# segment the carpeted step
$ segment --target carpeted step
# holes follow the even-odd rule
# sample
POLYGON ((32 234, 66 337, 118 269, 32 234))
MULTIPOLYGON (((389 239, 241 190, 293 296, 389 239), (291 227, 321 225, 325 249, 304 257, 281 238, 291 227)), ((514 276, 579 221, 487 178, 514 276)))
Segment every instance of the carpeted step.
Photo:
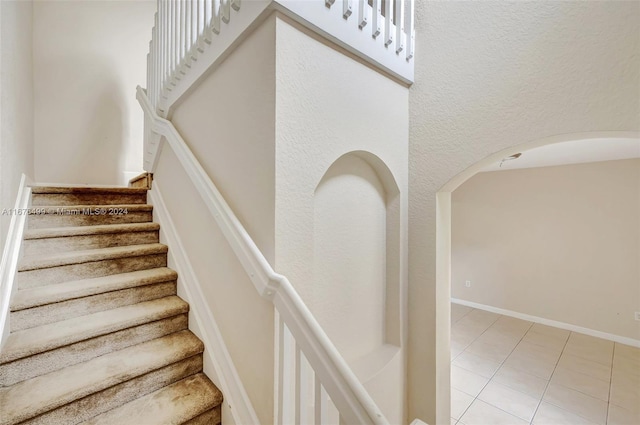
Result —
POLYGON ((155 243, 159 243, 159 225, 155 223, 133 223, 129 224, 118 224, 87 226, 28 229, 24 232, 23 256, 43 255, 66 251, 73 251, 121 246, 155 243))
POLYGON ((20 262, 16 279, 18 289, 26 289, 73 280, 84 279, 166 266, 167 246, 160 244, 144 244, 130 246, 105 248, 80 251, 66 252, 58 254, 24 257, 20 262))
POLYGON ((92 296, 104 293, 164 282, 171 282, 177 280, 177 274, 174 270, 164 267, 117 274, 94 278, 71 281, 16 291, 11 303, 11 311, 18 311, 69 300, 92 296))
POLYGON ((0 389, 0 425, 12 425, 49 412, 61 407, 65 409, 65 417, 77 420, 83 416, 100 414, 105 411, 105 406, 97 400, 109 401, 107 397, 98 397, 91 406, 78 401, 86 397, 96 396, 112 387, 124 383, 187 359, 201 355, 204 348, 202 342, 188 330, 176 333, 104 355, 85 362, 18 383, 5 389, 0 389))
POLYGON ((37 207, 32 207, 31 211, 28 217, 27 224, 27 229, 36 229, 58 227, 68 227, 98 225, 152 222, 152 206, 144 204, 126 204, 110 205, 92 204, 90 205, 51 206, 37 207))
POLYGON ((168 425, 190 423, 196 419, 201 420, 206 418, 208 422, 203 422, 211 425, 220 424, 220 407, 223 398, 222 394, 206 376, 200 373, 132 401, 122 406, 102 414, 82 423, 82 425, 119 425, 127 423, 136 424, 147 424, 152 417, 154 423, 168 425))
POLYGON ((32 188, 32 207, 42 206, 75 205, 97 205, 120 204, 145 204, 146 200, 147 190, 138 188, 110 187, 50 187, 36 186, 32 188))
POLYGON ((78 317, 12 333, 8 337, 0 354, 0 364, 61 347, 113 332, 188 312, 188 304, 176 296, 171 296, 163 298, 78 317))
POLYGON ((180 314, 87 339, 57 348, 17 359, 8 363, 0 364, 0 386, 7 386, 69 366, 83 362, 102 355, 176 332, 188 329, 188 317, 187 313, 180 314))
MULTIPOLYGON (((151 283, 113 291, 107 291, 93 295, 56 302, 20 310, 12 311, 10 322, 12 332, 31 328, 45 324, 69 319, 80 316, 142 302, 170 296, 176 294, 176 280, 151 283)), ((56 284, 24 291, 31 291, 52 286, 58 286, 66 284, 56 284)), ((21 290, 15 296, 22 295, 21 290)))

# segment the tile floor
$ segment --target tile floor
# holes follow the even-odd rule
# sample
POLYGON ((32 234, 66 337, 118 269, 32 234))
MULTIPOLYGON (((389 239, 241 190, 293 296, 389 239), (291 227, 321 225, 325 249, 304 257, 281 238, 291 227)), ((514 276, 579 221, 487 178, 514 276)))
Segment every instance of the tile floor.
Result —
POLYGON ((521 424, 550 425, 580 425, 584 424, 619 425, 640 425, 640 349, 581 334, 517 319, 452 303, 451 384, 452 425, 517 425, 521 424))

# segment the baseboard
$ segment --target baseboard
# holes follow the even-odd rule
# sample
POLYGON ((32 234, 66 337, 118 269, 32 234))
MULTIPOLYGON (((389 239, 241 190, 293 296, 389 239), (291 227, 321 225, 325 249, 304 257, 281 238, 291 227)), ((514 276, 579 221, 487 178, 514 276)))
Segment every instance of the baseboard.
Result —
POLYGON ((148 192, 149 203, 154 206, 154 217, 160 225, 161 240, 169 246, 169 258, 173 260, 178 276, 178 283, 179 289, 183 290, 185 300, 189 303, 199 335, 205 344, 205 350, 204 355, 213 366, 217 383, 224 396, 223 409, 223 418, 230 413, 231 421, 223 419, 224 423, 232 422, 236 424, 258 424, 259 420, 255 411, 240 379, 211 310, 206 303, 201 284, 190 262, 160 191, 158 184, 154 183, 152 190, 148 192))
POLYGON ((640 340, 635 339, 582 327, 576 325, 535 316, 517 312, 492 306, 473 302, 455 298, 451 298, 451 302, 457 304, 479 309, 532 322, 538 323, 587 335, 612 341, 631 346, 640 348, 640 340))

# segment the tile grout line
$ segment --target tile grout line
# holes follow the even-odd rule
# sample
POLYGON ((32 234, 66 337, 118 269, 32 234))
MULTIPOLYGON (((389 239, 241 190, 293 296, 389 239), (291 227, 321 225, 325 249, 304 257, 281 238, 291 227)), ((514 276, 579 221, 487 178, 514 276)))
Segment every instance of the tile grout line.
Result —
POLYGON ((533 421, 544 399, 544 397, 551 383, 551 381, 561 359, 565 349, 571 336, 572 332, 570 331, 565 342, 552 372, 546 385, 542 395, 535 410, 530 424, 533 425, 533 421))
MULTIPOLYGON (((478 397, 482 392, 490 383, 509 357, 521 342, 533 326, 535 322, 529 322, 531 323, 527 329, 520 338, 514 347, 505 358, 502 362, 499 363, 499 366, 486 383, 480 390, 466 409, 462 413, 456 423, 457 424, 475 401, 478 400, 478 397)), ((475 339, 468 345, 465 348, 460 354, 461 354, 472 344, 491 328, 501 317, 507 317, 509 316, 499 315, 497 319, 475 339)), ((480 400, 481 401, 499 410, 517 418, 523 419, 494 405, 490 403, 480 400)), ((516 392, 518 390, 512 389, 516 392)), ((464 393, 464 391, 458 390, 460 391, 464 393)))
POLYGON ((610 375, 609 388, 607 404, 607 411, 606 415, 605 424, 608 424, 609 420, 609 412, 611 404, 611 395, 613 380, 613 375, 614 363, 616 347, 616 343, 614 343, 611 358, 611 368, 610 375))

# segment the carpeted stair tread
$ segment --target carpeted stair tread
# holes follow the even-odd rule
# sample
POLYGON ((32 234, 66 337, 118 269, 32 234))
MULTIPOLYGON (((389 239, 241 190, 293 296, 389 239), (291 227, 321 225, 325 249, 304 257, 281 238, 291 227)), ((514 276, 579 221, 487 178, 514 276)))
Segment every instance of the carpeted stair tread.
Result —
POLYGON ((162 298, 77 317, 12 333, 8 337, 4 347, 0 354, 0 364, 64 346, 131 327, 188 312, 189 308, 188 304, 175 295, 162 298))
POLYGON ((38 211, 29 215, 32 217, 36 217, 44 215, 59 215, 69 217, 75 216, 66 212, 70 211, 77 211, 77 215, 82 215, 84 210, 89 210, 94 217, 108 217, 112 215, 118 215, 120 210, 126 210, 129 212, 149 212, 153 210, 153 206, 149 204, 80 204, 76 205, 52 205, 36 207, 31 208, 38 211), (96 211, 104 210, 108 210, 103 214, 97 214, 96 211), (113 210, 110 214, 109 210, 113 210))
POLYGON ((26 229, 24 233, 24 239, 28 240, 52 238, 76 236, 123 233, 136 232, 157 231, 161 227, 156 223, 150 222, 148 223, 137 223, 115 224, 87 226, 63 227, 32 229, 26 229))
POLYGON ((40 255, 28 257, 24 257, 21 261, 18 270, 19 272, 75 264, 79 264, 98 261, 129 257, 136 257, 145 255, 162 254, 169 252, 167 246, 158 243, 152 244, 132 245, 77 251, 73 251, 47 255, 40 255))
POLYGON ((177 272, 162 266, 161 268, 150 269, 86 279, 77 280, 16 291, 11 304, 11 311, 16 311, 68 300, 79 298, 156 283, 172 281, 177 279, 177 272))
POLYGON ((88 361, 18 383, 5 389, 0 389, 0 425, 16 424, 20 422, 118 384, 146 374, 155 370, 201 353, 204 348, 202 342, 189 331, 181 331, 170 335, 107 354, 88 361))
POLYGON ((182 380, 107 412, 106 412, 80 424, 85 425, 115 425, 130 424, 149 425, 153 424, 174 425, 182 424, 214 408, 222 403, 222 394, 204 374, 200 373, 182 380))
POLYGON ((32 186, 30 191, 34 194, 145 194, 148 189, 140 188, 118 187, 96 187, 74 186, 32 186))

